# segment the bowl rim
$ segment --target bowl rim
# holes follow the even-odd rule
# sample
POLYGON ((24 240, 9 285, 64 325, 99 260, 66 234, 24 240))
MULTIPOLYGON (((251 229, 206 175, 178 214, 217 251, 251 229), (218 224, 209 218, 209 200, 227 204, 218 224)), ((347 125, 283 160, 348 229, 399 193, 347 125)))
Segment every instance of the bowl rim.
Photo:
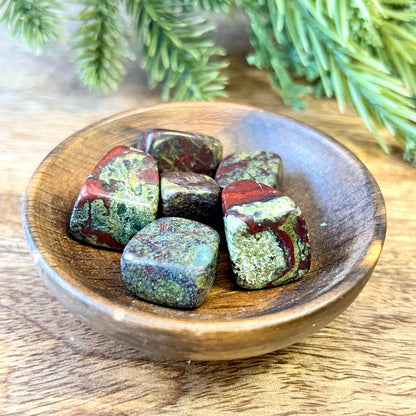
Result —
POLYGON ((284 325, 325 308, 343 297, 361 282, 365 283, 375 266, 382 250, 386 233, 386 212, 384 199, 376 181, 368 169, 352 151, 321 130, 287 116, 246 105, 220 101, 212 102, 198 102, 187 101, 164 103, 136 108, 111 115, 76 131, 51 150, 38 166, 28 183, 23 201, 22 218, 24 232, 36 265, 66 292, 88 307, 113 319, 151 330, 156 328, 160 332, 182 331, 200 335, 214 333, 243 331, 284 325), (30 199, 28 195, 35 195, 39 183, 45 173, 45 168, 61 149, 66 148, 74 138, 101 125, 126 117, 151 111, 158 111, 174 106, 183 108, 199 106, 210 107, 231 107, 247 113, 258 112, 285 119, 315 132, 333 148, 346 154, 362 172, 368 182, 375 208, 373 237, 363 256, 355 262, 342 280, 327 291, 307 302, 282 310, 258 316, 226 320, 205 320, 162 317, 149 312, 138 310, 111 300, 80 283, 63 270, 58 274, 59 265, 54 266, 49 253, 43 250, 36 232, 32 227, 33 205, 35 200, 30 199))

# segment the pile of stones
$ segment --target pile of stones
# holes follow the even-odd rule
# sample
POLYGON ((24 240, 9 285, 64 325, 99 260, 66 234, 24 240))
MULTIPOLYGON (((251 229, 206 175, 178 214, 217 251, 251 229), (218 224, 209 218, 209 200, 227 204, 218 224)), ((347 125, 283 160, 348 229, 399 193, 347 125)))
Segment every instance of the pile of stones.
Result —
POLYGON ((140 131, 137 147, 118 146, 110 150, 98 163, 83 185, 74 205, 69 226, 70 234, 77 240, 97 247, 123 251, 121 258, 121 274, 129 290, 142 299, 166 306, 189 309, 199 307, 207 297, 215 280, 221 234, 225 237, 237 284, 246 289, 259 289, 277 286, 297 280, 308 272, 310 265, 310 247, 307 227, 303 215, 294 201, 279 191, 283 178, 282 160, 277 154, 267 151, 256 151, 236 153, 222 159, 222 143, 211 136, 160 129, 148 129, 140 131))

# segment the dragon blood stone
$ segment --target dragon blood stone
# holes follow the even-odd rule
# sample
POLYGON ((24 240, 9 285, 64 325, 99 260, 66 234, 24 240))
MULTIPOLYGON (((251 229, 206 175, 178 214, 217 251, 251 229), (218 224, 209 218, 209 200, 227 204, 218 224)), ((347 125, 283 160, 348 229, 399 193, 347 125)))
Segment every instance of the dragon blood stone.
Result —
POLYGON ((222 145, 220 141, 213 137, 192 133, 159 129, 146 129, 139 132, 138 148, 152 155, 157 161, 159 172, 176 171, 188 171, 213 176, 215 170, 222 158, 222 145))
POLYGON ((215 179, 222 189, 230 183, 240 180, 253 180, 277 189, 280 187, 283 179, 283 166, 280 156, 275 153, 268 151, 248 151, 233 154, 223 159, 220 163, 216 172, 215 179))
POLYGON ((218 233, 209 226, 185 218, 168 217, 160 218, 146 226, 133 237, 124 249, 121 260, 121 269, 123 278, 129 290, 139 297, 151 302, 177 308, 190 309, 198 307, 206 298, 212 286, 216 273, 220 238, 218 233))
POLYGON ((133 235, 150 222, 156 218, 159 198, 159 177, 156 163, 151 155, 139 150, 124 146, 117 146, 104 156, 86 180, 75 203, 70 220, 70 233, 77 240, 97 246, 119 250, 122 250, 133 235))
POLYGON ((220 206, 220 188, 213 178, 206 175, 189 172, 180 172, 166 172, 161 174, 160 187, 162 210, 163 216, 174 216, 187 218, 214 225, 217 222, 222 221, 220 206))
POLYGON ((292 200, 275 189, 260 183, 248 180, 242 180, 230 184, 224 188, 222 195, 225 233, 231 261, 238 285, 247 289, 258 289, 277 286, 297 280, 308 272, 310 265, 310 247, 307 226, 299 208, 292 200))

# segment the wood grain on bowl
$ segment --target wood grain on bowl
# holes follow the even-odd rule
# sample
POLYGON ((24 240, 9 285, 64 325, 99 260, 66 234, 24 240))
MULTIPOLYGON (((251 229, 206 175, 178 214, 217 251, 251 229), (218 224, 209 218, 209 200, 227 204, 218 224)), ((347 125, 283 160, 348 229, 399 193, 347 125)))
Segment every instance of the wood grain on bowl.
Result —
POLYGON ((326 324, 348 307, 364 286, 376 263, 384 242, 386 224, 383 198, 372 176, 361 162, 341 145, 323 133, 288 119, 250 107, 221 103, 175 103, 134 110, 111 117, 74 134, 58 146, 43 162, 35 173, 27 190, 24 212, 25 231, 36 262, 46 284, 62 304, 98 331, 125 343, 153 354, 173 359, 205 360, 242 358, 261 354, 285 347, 304 338, 326 324), (100 158, 116 145, 136 145, 139 130, 153 127, 177 130, 185 130, 217 137, 223 143, 225 156, 233 152, 247 150, 273 151, 281 156, 285 174, 282 191, 295 200, 304 214, 310 233, 312 260, 310 272, 299 281, 280 287, 258 291, 245 291, 235 286, 227 253, 223 244, 214 286, 205 303, 193 311, 177 310, 156 305, 134 298, 124 286, 120 272, 120 253, 95 248, 78 243, 68 236, 68 223, 74 202, 83 183, 100 158))

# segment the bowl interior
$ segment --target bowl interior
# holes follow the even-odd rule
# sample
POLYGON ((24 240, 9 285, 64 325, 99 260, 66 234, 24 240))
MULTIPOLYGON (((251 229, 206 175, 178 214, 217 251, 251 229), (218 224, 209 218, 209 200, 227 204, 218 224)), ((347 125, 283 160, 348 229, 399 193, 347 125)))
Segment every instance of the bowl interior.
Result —
MULTIPOLYGON (((106 299, 118 306, 127 307, 132 314, 145 312, 163 318, 172 318, 176 320, 231 321, 256 317, 307 306, 342 283, 353 286, 361 277, 351 272, 376 242, 380 249, 385 229, 377 224, 384 213, 378 188, 371 176, 361 163, 342 146, 320 132, 285 118, 251 108, 224 104, 190 103, 157 106, 142 110, 136 110, 112 117, 76 133, 61 144, 47 157, 35 174, 30 188, 33 192, 26 220, 31 237, 45 260, 66 283, 89 296, 106 299), (283 191, 295 200, 302 210, 309 228, 312 253, 311 271, 300 281, 276 288, 257 291, 242 291, 235 285, 225 246, 221 250, 216 282, 205 303, 194 311, 175 310, 136 299, 124 286, 120 272, 120 253, 90 247, 73 240, 68 233, 68 222, 75 199, 86 177, 105 153, 113 147, 120 144, 135 145, 139 129, 157 127, 196 132, 216 136, 224 144, 224 156, 236 151, 249 150, 268 150, 276 152, 282 157, 285 174, 283 191)), ((377 260, 379 249, 373 260, 377 260)))

